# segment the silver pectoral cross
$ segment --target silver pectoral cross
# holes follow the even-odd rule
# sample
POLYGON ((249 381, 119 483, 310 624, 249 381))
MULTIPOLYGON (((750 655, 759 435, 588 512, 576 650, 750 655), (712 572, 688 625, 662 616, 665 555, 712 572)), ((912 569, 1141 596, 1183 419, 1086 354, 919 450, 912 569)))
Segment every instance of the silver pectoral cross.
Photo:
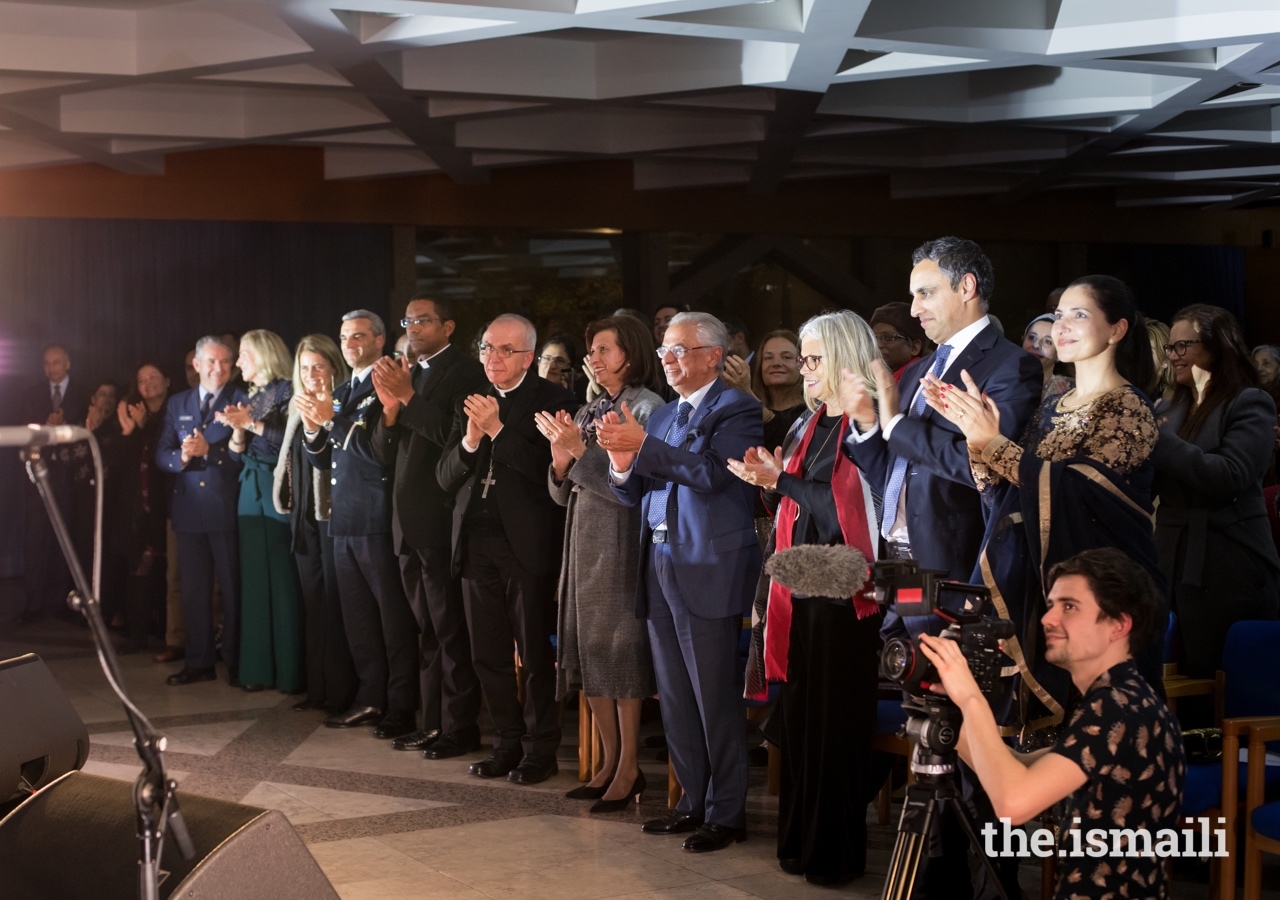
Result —
POLYGON ((495 479, 493 477, 493 465, 491 460, 487 476, 479 482, 484 485, 482 493, 482 499, 487 499, 489 488, 496 483, 495 479))

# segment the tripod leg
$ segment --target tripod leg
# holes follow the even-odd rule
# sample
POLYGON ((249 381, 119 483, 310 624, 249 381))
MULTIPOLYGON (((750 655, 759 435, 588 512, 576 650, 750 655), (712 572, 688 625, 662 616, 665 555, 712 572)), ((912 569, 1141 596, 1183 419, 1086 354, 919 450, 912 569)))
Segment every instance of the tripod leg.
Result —
POLYGON ((927 849, 930 831, 934 823, 936 804, 934 789, 916 782, 908 787, 904 801, 894 850, 882 894, 882 900, 909 900, 913 893, 919 870, 920 861, 927 849))
POLYGON ((977 834, 972 821, 966 808, 958 797, 953 796, 943 799, 943 815, 948 809, 953 813, 968 837, 975 854, 981 862, 997 893, 1001 900, 1009 900, 1007 893, 991 858, 987 856, 977 834))

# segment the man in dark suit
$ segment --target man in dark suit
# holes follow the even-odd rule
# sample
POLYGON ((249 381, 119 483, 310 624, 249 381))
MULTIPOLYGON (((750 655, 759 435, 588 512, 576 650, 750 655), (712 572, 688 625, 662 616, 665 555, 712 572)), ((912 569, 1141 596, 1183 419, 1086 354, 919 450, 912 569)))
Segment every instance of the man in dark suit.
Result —
POLYGON ((296 403, 303 421, 305 445, 317 469, 330 471, 331 495, 330 531, 334 540, 335 566, 346 633, 359 679, 359 687, 351 709, 325 719, 326 726, 338 729, 373 724, 375 738, 392 739, 414 732, 417 703, 417 624, 401 583, 392 536, 392 469, 382 463, 374 452, 371 432, 383 411, 371 377, 374 364, 382 355, 386 329, 377 314, 360 308, 343 316, 339 343, 345 359, 352 369, 352 378, 335 388, 332 399, 320 394, 300 398, 296 403))
POLYGON ((502 315, 487 326, 479 349, 491 390, 465 397, 455 416, 451 435, 437 469, 440 486, 455 499, 453 519, 453 571, 461 575, 464 607, 471 640, 472 658, 495 729, 491 756, 470 766, 471 774, 485 778, 507 777, 516 784, 536 784, 557 773, 556 753, 560 740, 555 704, 554 654, 550 643, 555 624, 555 589, 563 542, 563 515, 547 491, 547 475, 551 462, 550 445, 535 424, 534 412, 576 411, 577 399, 567 390, 530 372, 537 345, 534 325, 519 315, 502 315), (521 658, 524 694, 523 709, 518 698, 512 642, 521 658))
POLYGON ((644 823, 646 833, 669 834, 694 831, 682 846, 690 852, 715 851, 745 838, 748 767, 743 722, 743 668, 737 651, 745 613, 749 610, 760 571, 761 553, 753 522, 754 490, 729 472, 726 462, 763 443, 762 411, 759 401, 719 379, 730 340, 722 323, 706 313, 681 313, 671 320, 659 349, 668 383, 680 397, 654 413, 644 427, 609 413, 598 427, 599 442, 610 455, 614 492, 626 505, 642 505, 642 559, 637 597, 637 616, 647 617, 661 708, 671 761, 685 794, 671 815, 644 823))
MULTIPOLYGON (((20 620, 25 623, 37 621, 50 612, 61 618, 77 618, 66 605, 67 597, 73 585, 70 573, 48 518, 47 512, 34 485, 24 476, 26 482, 24 546, 24 582, 27 600, 20 620)), ((71 378, 71 361, 65 348, 51 344, 42 353, 44 378, 30 389, 21 417, 23 424, 52 425, 84 425, 87 413, 88 393, 79 380, 71 378)), ((74 486, 64 447, 53 447, 44 452, 43 456, 48 465, 49 483, 60 511, 69 528, 76 532, 78 523, 72 515, 74 486)), ((82 564, 88 571, 92 560, 82 548, 85 540, 76 541, 82 564)))
POLYGON ((409 302, 402 324, 406 329, 407 349, 417 363, 385 357, 375 363, 371 378, 384 410, 373 432, 373 450, 383 465, 394 465, 393 540, 399 556, 402 580, 420 629, 419 652, 422 728, 392 742, 394 750, 420 750, 427 759, 446 759, 472 752, 480 743, 476 721, 481 699, 480 684, 474 671, 460 583, 451 566, 452 496, 442 491, 435 471, 453 426, 455 411, 465 397, 488 387, 482 365, 448 343, 456 325, 451 304, 421 295, 409 302))
POLYGON ((215 574, 221 594, 223 618, 221 653, 228 670, 228 684, 238 686, 240 584, 237 509, 240 465, 229 454, 231 427, 216 423, 214 415, 229 406, 247 403, 247 394, 229 383, 232 365, 231 350, 220 336, 206 336, 197 341, 194 365, 200 378, 198 386, 172 397, 166 407, 164 426, 157 443, 156 457, 158 466, 175 474, 170 513, 180 559, 183 611, 187 629, 185 666, 166 680, 172 686, 215 679, 216 652, 213 618, 212 586, 215 574))
MULTIPOLYGON (((846 372, 842 401, 855 428, 842 447, 870 482, 885 485, 881 529, 892 554, 917 559, 922 567, 946 572, 948 579, 971 582, 987 526, 987 509, 973 481, 966 442, 960 430, 925 405, 919 384, 926 375, 963 388, 960 372, 966 372, 1000 409, 1000 432, 1017 441, 1038 406, 1044 377, 1038 359, 1002 337, 986 312, 995 284, 990 262, 975 243, 951 236, 925 243, 914 251, 910 287, 913 299, 911 310, 938 350, 907 367, 899 383, 880 360, 875 365, 880 402, 878 415, 859 377, 846 372)), ((970 890, 966 835, 949 817, 942 824, 943 855, 925 865, 924 887, 930 897, 965 897, 970 890)), ((887 636, 939 631, 942 623, 934 616, 902 619, 890 611, 881 630, 887 636)), ((965 795, 976 815, 994 820, 990 805, 973 778, 964 778, 965 795)), ((1003 865, 1000 873, 1013 897, 1017 895, 1016 865, 1003 865)), ((985 896, 995 889, 983 882, 978 889, 985 896)))

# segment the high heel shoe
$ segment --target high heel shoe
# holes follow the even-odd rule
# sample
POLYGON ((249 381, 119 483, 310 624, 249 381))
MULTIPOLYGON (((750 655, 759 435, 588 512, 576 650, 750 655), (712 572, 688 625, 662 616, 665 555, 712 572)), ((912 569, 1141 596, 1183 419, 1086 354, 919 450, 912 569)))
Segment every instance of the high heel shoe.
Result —
POLYGON ((631 786, 627 795, 621 799, 611 800, 600 799, 590 807, 589 812, 594 813, 604 813, 625 810, 630 804, 639 802, 641 796, 647 785, 644 773, 640 771, 631 786))
POLYGON ((565 797, 569 799, 580 800, 598 800, 603 797, 608 788, 608 784, 600 787, 592 787, 588 785, 583 785, 566 792, 565 797))

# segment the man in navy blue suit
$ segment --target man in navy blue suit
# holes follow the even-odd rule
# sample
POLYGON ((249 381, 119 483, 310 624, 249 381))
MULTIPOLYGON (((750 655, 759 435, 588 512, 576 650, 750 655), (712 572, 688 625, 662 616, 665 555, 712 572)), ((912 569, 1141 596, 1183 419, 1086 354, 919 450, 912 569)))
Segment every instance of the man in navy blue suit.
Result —
MULTIPOLYGON (((874 363, 880 400, 878 412, 859 376, 845 372, 842 405, 855 426, 843 447, 870 483, 884 485, 881 531, 892 556, 916 558, 923 568, 945 571, 949 580, 971 581, 987 526, 987 510, 972 477, 966 441, 959 430, 924 404, 919 382, 928 374, 947 384, 962 385, 961 372, 966 371, 1000 409, 1000 431, 1016 441, 1023 433, 1039 402, 1044 377, 1038 359, 1004 338, 986 312, 995 286, 991 263, 975 242, 946 236, 922 245, 914 251, 910 286, 912 301, 911 311, 938 349, 905 369, 899 385, 883 362, 874 363)), ((943 820, 943 857, 931 859, 924 872, 924 889, 930 897, 964 898, 970 894, 966 835, 949 818, 943 820)), ((896 636, 941 630, 941 621, 932 616, 902 620, 893 612, 887 613, 881 633, 896 636)), ((994 818, 989 802, 972 781, 965 780, 966 797, 979 815, 994 818)), ((1017 896, 1016 866, 1006 866, 1001 873, 1010 896, 1017 896)), ((994 887, 982 883, 978 895, 989 896, 994 887)))
POLYGON ((753 489, 730 474, 726 461, 763 442, 762 411, 758 400, 719 379, 730 340, 722 323, 706 313, 681 313, 671 320, 659 349, 668 382, 680 397, 655 412, 643 428, 623 409, 624 422, 613 412, 599 425, 600 444, 610 455, 615 494, 627 505, 642 505, 642 559, 637 597, 637 616, 647 617, 661 707, 671 761, 685 794, 671 815, 644 823, 643 830, 654 835, 694 832, 682 845, 690 852, 714 851, 744 839, 747 768, 742 693, 743 670, 737 651, 745 614, 750 607, 761 566, 761 553, 753 521, 753 489))
POLYGON ((330 532, 334 537, 335 565, 344 624, 360 684, 352 708, 324 720, 327 727, 342 729, 373 724, 376 739, 394 739, 414 732, 418 695, 418 626, 401 581, 392 534, 393 466, 384 465, 373 450, 372 431, 384 411, 372 381, 372 370, 385 345, 385 328, 381 317, 363 308, 344 314, 339 339, 344 358, 352 369, 352 378, 335 388, 332 397, 311 394, 296 401, 304 429, 305 445, 317 469, 329 472, 331 487, 330 532))
POLYGON ((227 666, 229 684, 238 685, 240 585, 237 510, 240 465, 229 456, 230 427, 216 422, 214 416, 229 405, 247 403, 245 391, 229 384, 232 368, 232 351, 221 336, 204 336, 197 343, 193 364, 199 376, 199 386, 174 396, 167 405, 165 423, 157 444, 157 465, 175 474, 170 516, 177 540, 181 572, 183 612, 187 628, 185 666, 166 680, 174 686, 215 679, 216 654, 213 619, 212 586, 215 575, 221 592, 223 616, 222 657, 227 666))

